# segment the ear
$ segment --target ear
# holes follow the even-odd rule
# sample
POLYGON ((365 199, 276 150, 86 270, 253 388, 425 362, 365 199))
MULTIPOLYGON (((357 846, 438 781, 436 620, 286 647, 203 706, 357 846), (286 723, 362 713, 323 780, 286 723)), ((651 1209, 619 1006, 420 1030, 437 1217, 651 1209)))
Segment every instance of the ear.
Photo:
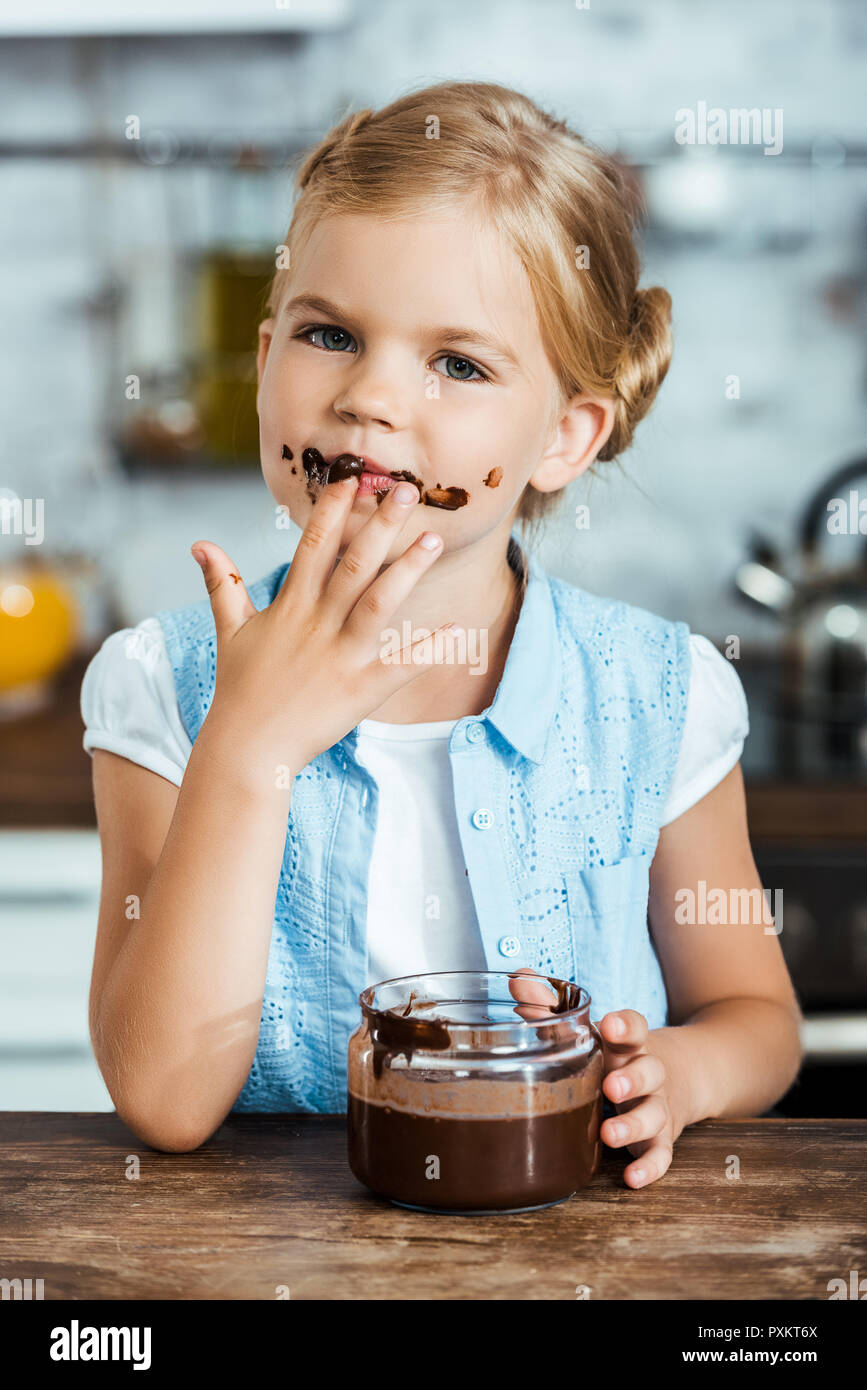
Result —
POLYGON ((608 439, 614 426, 615 404, 611 397, 589 397, 581 393, 571 399, 561 410, 554 428, 552 441, 546 449, 539 465, 528 481, 541 492, 550 492, 558 490, 574 480, 590 466, 608 439))
POLYGON ((257 373, 258 380, 256 405, 258 410, 259 400, 258 400, 266 359, 273 335, 274 325, 274 318, 268 318, 260 323, 258 330, 257 373))

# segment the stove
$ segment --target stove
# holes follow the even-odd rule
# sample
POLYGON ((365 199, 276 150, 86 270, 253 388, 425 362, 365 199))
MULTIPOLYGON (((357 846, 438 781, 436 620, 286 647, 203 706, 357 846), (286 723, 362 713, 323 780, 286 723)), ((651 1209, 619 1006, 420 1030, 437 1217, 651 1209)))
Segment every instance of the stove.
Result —
POLYGON ((737 665, 749 706, 750 728, 742 759, 754 856, 764 887, 783 891, 783 928, 779 939, 804 1015, 805 1061, 798 1081, 770 1113, 794 1116, 867 1117, 867 757, 841 726, 793 713, 777 662, 766 656, 744 656, 737 665))

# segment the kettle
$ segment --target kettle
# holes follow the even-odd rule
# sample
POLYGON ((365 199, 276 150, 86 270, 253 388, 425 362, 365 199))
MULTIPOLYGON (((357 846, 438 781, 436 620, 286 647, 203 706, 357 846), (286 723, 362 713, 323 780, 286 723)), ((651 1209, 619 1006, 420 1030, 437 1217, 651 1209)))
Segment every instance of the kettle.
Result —
POLYGON ((738 567, 733 578, 737 593, 764 611, 776 614, 783 621, 782 662, 778 695, 783 715, 823 729, 824 754, 847 764, 867 764, 867 492, 863 498, 851 484, 860 478, 867 479, 867 455, 840 466, 810 497, 799 526, 799 545, 794 566, 786 566, 768 540, 754 531, 750 537, 749 558, 738 567), (856 555, 841 567, 830 567, 820 542, 823 536, 859 536, 856 555))

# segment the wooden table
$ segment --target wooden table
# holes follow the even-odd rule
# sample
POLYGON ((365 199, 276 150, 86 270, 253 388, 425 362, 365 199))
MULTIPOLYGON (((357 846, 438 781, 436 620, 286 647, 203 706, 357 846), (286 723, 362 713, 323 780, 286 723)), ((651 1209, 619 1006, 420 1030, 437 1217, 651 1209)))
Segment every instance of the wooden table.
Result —
POLYGON ((45 1299, 259 1299, 309 1299, 575 1299, 577 1286, 589 1285, 591 1299, 828 1300, 828 1280, 867 1273, 867 1120, 709 1120, 684 1131, 668 1174, 644 1190, 632 1191, 623 1182, 624 1156, 608 1148, 592 1185, 558 1206, 522 1215, 478 1217, 435 1216, 403 1210, 371 1195, 355 1180, 346 1163, 345 1116, 231 1116, 204 1147, 191 1154, 160 1154, 138 1141, 115 1114, 5 1112, 0 1115, 0 1269, 5 1277, 43 1278, 45 1299), (729 1176, 737 1159, 741 1176, 729 1176), (139 1177, 128 1177, 138 1159, 139 1177))

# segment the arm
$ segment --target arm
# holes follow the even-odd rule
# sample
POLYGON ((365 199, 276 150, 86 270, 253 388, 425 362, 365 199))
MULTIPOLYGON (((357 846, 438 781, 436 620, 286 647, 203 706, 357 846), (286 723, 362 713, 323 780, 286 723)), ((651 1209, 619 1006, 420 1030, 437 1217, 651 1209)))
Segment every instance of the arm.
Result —
POLYGON ((765 916, 760 881, 749 843, 742 774, 738 764, 709 794, 662 830, 650 874, 649 921, 666 984, 672 1026, 648 1031, 645 1018, 632 1009, 609 1013, 599 1023, 606 1054, 603 1090, 619 1112, 602 1123, 601 1138, 612 1147, 627 1146, 639 1161, 628 1165, 624 1174, 631 1186, 643 1186, 661 1176, 671 1163, 673 1143, 686 1126, 708 1117, 760 1114, 784 1094, 799 1073, 802 1057, 800 1034, 801 1013, 775 930, 765 916), (701 879, 708 890, 723 888, 729 904, 740 891, 752 892, 759 911, 738 912, 749 920, 736 924, 682 921, 685 889, 698 896, 701 879))
POLYGON ((758 904, 765 913, 761 881, 750 848, 742 774, 739 763, 706 797, 662 830, 651 870, 649 913, 651 929, 665 978, 673 1026, 652 1031, 653 1046, 677 1074, 682 1126, 710 1117, 758 1114, 775 1104, 796 1078, 803 1058, 800 1037, 801 1013, 779 942, 782 917, 775 925, 750 905, 758 904), (748 916, 746 923, 683 922, 683 888, 698 894, 702 878, 708 889, 725 888, 731 909, 727 916, 748 916))
POLYGON ((298 771, 432 663, 453 659, 452 637, 430 657, 426 636, 403 649, 406 659, 389 665, 380 660, 382 628, 441 552, 413 542, 389 565, 384 559, 420 499, 415 488, 408 503, 394 488, 358 531, 340 560, 338 552, 359 481, 355 478, 326 485, 297 545, 290 571, 272 602, 258 612, 229 556, 208 541, 197 545, 215 620, 217 676, 212 703, 191 751, 180 790, 129 760, 104 752, 94 754, 95 795, 103 854, 103 887, 91 990, 90 1023, 94 1051, 119 1114, 148 1144, 172 1150, 195 1148, 213 1132, 236 1100, 255 1057, 276 897, 287 830, 288 791, 298 771), (138 918, 125 915, 130 894, 140 898, 138 918), (278 766, 287 773, 277 786, 278 766))
POLYGON ((244 1083, 256 1050, 275 899, 286 832, 289 791, 255 791, 235 773, 227 742, 209 723, 209 715, 193 747, 180 790, 153 772, 102 749, 93 751, 94 791, 103 857, 103 880, 90 997, 90 1028, 94 1053, 119 1115, 143 1141, 169 1152, 196 1148, 222 1123, 244 1083), (138 897, 137 915, 127 916, 130 894, 138 897))

